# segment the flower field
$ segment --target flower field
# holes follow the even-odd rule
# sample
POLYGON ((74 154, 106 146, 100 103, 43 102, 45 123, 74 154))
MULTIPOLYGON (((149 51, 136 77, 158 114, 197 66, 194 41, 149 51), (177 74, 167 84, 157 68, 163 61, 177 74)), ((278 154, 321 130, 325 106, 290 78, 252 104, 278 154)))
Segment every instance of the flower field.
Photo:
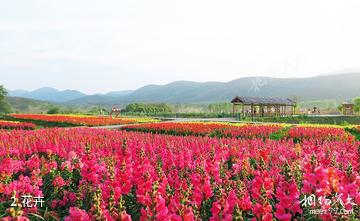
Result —
POLYGON ((185 135, 208 136, 213 136, 215 135, 227 137, 246 138, 261 138, 259 137, 267 138, 272 133, 276 132, 283 127, 279 125, 258 125, 242 124, 238 125, 234 124, 216 123, 203 123, 199 122, 181 123, 165 122, 163 123, 158 123, 154 124, 152 123, 137 125, 131 125, 124 127, 124 129, 137 131, 157 133, 161 133, 173 135, 185 135))
POLYGON ((94 126, 108 125, 127 124, 137 123, 150 122, 156 122, 156 120, 149 118, 127 118, 123 117, 121 118, 101 117, 97 116, 77 115, 57 115, 37 114, 11 114, 7 115, 16 119, 20 119, 40 121, 48 122, 65 123, 73 125, 94 126))
POLYGON ((31 123, 22 122, 10 121, 0 120, 0 129, 19 129, 28 130, 32 130, 36 128, 36 125, 31 123))
POLYGON ((273 134, 280 133, 280 139, 291 139, 296 142, 300 142, 304 140, 316 140, 318 141, 331 140, 347 141, 352 142, 356 138, 341 127, 327 126, 316 126, 306 125, 294 126, 277 124, 271 125, 241 124, 210 123, 193 122, 187 123, 165 122, 163 123, 149 123, 138 125, 130 125, 122 128, 129 131, 135 131, 148 132, 160 134, 181 135, 186 136, 188 135, 201 136, 237 138, 264 138, 264 139, 268 138, 273 134))
MULTIPOLYGON (((260 128, 258 134, 265 133, 261 136, 254 136, 251 132, 251 139, 221 138, 202 136, 181 136, 86 128, 65 128, 42 129, 34 131, 0 131, 0 203, 0 215, 3 220, 26 220, 30 219, 61 220, 183 220, 327 220, 354 220, 358 219, 360 200, 360 141, 328 138, 323 130, 313 130, 314 136, 309 136, 309 129, 296 129, 291 136, 281 140, 264 139, 273 129, 270 125, 268 130, 260 128), (43 197, 44 205, 31 208, 22 205, 21 197, 24 195, 43 197), (302 142, 294 142, 293 137, 300 137, 302 142), (321 214, 312 213, 315 211, 331 211, 321 214), (347 213, 340 211, 353 211, 347 213)), ((193 129, 201 132, 200 125, 193 129)), ((337 135, 339 131, 329 131, 337 135)))
POLYGON ((323 127, 303 126, 297 126, 289 129, 288 134, 291 138, 299 140, 307 140, 312 139, 319 140, 338 140, 345 141, 347 140, 351 142, 354 138, 353 136, 345 131, 344 128, 338 127, 323 127))

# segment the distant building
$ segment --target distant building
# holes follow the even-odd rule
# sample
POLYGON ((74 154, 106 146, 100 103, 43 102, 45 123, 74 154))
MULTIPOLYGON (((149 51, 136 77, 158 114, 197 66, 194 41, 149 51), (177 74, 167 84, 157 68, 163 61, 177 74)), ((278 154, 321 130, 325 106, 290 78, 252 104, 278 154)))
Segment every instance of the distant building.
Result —
POLYGON ((354 105, 353 103, 343 102, 342 105, 342 111, 343 115, 353 115, 354 113, 354 105))
POLYGON ((286 98, 274 98, 254 97, 250 97, 236 96, 231 102, 233 105, 233 117, 235 114, 240 112, 242 116, 262 116, 260 117, 269 116, 282 116, 291 115, 295 114, 295 110, 296 102, 290 99, 286 98), (239 108, 237 108, 240 107, 240 111, 239 108))

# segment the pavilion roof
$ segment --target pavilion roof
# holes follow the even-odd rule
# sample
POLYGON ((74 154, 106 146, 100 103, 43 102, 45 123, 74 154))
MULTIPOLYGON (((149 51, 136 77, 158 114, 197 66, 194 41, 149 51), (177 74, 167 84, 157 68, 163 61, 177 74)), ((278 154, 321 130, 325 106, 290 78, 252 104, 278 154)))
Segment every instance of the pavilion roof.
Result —
POLYGON ((233 99, 232 99, 231 103, 241 103, 247 105, 252 105, 250 104, 257 105, 295 105, 295 102, 292 100, 288 98, 267 97, 249 97, 241 96, 237 96, 233 99))

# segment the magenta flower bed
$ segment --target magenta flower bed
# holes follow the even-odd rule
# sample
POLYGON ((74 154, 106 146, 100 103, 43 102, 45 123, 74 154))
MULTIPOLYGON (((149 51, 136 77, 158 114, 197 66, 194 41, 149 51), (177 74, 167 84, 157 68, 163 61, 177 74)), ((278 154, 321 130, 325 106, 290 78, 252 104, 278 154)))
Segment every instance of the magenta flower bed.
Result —
POLYGON ((257 139, 221 139, 204 137, 157 135, 144 133, 83 128, 74 129, 44 129, 36 131, 0 131, 0 202, 1 200, 0 214, 5 214, 3 220, 25 220, 39 216, 45 219, 86 220, 270 220, 311 220, 315 219, 330 220, 349 218, 355 218, 360 203, 359 150, 359 142, 325 141, 320 144, 305 140, 301 143, 295 144, 292 140, 280 141, 257 139), (44 205, 33 208, 11 207, 14 199, 20 199, 24 195, 30 195, 34 197, 43 197, 44 205), (341 205, 334 199, 341 199, 347 211, 353 210, 352 214, 340 214, 333 212, 322 214, 313 214, 313 210, 337 211, 341 205), (318 200, 313 204, 308 199, 313 195, 318 200))

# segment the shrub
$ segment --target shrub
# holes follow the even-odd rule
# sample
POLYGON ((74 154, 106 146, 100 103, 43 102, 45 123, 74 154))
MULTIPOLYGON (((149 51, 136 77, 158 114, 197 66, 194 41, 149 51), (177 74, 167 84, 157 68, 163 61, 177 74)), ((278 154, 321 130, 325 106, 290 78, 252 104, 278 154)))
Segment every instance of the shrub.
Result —
POLYGON ((47 112, 47 114, 58 114, 60 111, 61 110, 57 107, 52 107, 54 108, 50 108, 47 112))

